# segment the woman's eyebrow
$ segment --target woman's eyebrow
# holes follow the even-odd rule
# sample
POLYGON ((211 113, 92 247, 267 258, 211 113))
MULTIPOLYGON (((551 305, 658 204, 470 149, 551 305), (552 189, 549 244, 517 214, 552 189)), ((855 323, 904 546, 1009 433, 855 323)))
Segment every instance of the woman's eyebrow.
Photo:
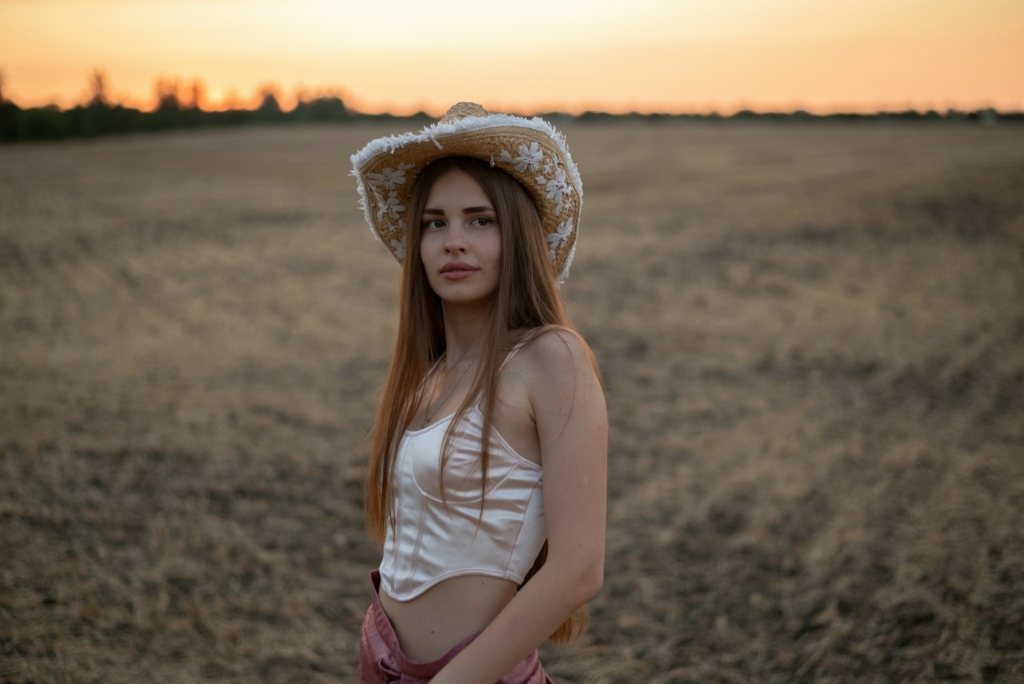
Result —
MULTIPOLYGON (((462 214, 468 214, 486 212, 495 212, 494 208, 488 205, 483 205, 481 206, 467 207, 462 210, 462 214)), ((441 209, 437 208, 425 207, 423 210, 423 214, 425 214, 444 216, 445 212, 441 209)))

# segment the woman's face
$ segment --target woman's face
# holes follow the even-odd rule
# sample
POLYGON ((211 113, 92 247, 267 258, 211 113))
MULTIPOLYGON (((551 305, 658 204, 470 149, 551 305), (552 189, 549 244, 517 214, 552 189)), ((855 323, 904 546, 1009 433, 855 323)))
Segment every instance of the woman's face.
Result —
POLYGON ((436 294, 445 302, 452 304, 470 304, 489 303, 497 291, 500 273, 501 253, 501 235, 495 210, 485 191, 473 177, 461 170, 452 169, 437 178, 426 199, 422 219, 420 254, 428 281, 436 294))

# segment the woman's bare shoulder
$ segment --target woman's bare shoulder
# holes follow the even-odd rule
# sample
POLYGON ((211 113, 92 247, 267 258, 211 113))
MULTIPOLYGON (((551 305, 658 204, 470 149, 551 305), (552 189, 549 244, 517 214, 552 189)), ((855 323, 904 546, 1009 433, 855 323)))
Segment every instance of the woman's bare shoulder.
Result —
POLYGON ((607 433, 607 411, 602 383, 593 355, 584 339, 573 330, 558 327, 542 330, 519 354, 524 357, 521 374, 536 427, 541 456, 540 461, 545 468, 560 462, 568 462, 579 449, 600 452, 607 433))
POLYGON ((600 381, 593 353, 581 335, 574 330, 560 326, 550 325, 532 331, 526 344, 519 354, 521 361, 521 373, 532 380, 531 384, 552 389, 560 385, 577 385, 582 381, 600 381))

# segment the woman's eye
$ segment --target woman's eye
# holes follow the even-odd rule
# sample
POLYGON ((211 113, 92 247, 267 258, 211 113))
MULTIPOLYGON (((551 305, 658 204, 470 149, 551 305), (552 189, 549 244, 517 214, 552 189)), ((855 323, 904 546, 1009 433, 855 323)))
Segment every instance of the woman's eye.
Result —
POLYGON ((489 217, 478 217, 473 220, 473 224, 481 227, 491 225, 495 223, 495 220, 489 217))
POLYGON ((443 227, 443 222, 438 219, 433 219, 435 220, 430 220, 423 223, 423 228, 426 230, 437 229, 443 227))

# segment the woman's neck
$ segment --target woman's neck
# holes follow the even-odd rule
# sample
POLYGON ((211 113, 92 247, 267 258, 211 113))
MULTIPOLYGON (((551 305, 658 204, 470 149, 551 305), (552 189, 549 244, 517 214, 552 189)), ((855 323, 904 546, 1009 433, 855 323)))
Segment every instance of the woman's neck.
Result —
POLYGON ((442 310, 444 318, 446 353, 445 365, 450 369, 465 360, 475 360, 478 356, 490 322, 490 306, 482 307, 465 307, 442 302, 442 310))

